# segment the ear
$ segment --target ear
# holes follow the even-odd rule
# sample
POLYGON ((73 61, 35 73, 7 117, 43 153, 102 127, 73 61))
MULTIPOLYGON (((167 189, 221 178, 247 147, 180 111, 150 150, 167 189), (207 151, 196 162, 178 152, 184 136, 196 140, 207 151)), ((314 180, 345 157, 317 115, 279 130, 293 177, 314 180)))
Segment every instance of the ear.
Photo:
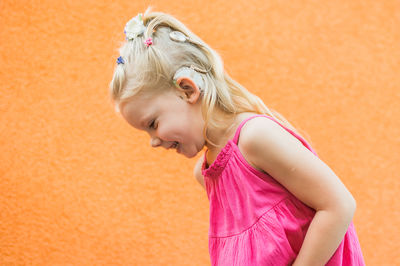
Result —
POLYGON ((176 82, 178 91, 179 91, 185 94, 186 100, 190 103, 196 103, 198 100, 200 96, 200 89, 192 79, 188 77, 181 77, 176 80, 176 82))

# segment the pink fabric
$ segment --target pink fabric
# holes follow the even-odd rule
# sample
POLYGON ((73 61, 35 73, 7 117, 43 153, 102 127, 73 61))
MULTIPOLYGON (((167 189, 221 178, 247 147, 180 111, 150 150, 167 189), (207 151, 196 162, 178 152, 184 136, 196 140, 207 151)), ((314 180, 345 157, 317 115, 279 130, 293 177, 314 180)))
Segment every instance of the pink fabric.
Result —
MULTIPOLYGON (((247 119, 240 124, 233 139, 228 142, 218 155, 215 161, 207 169, 205 159, 202 169, 210 205, 209 250, 212 265, 222 266, 270 265, 278 266, 292 264, 300 249, 310 223, 314 216, 315 211, 304 204, 269 175, 257 170, 247 163, 237 145, 241 128, 250 119, 261 116, 271 119, 276 122, 297 138, 312 152, 317 156, 317 154, 303 138, 271 117, 263 115, 257 115, 247 119)), ((343 240, 335 253, 326 265, 365 265, 357 236, 352 222, 343 240)))

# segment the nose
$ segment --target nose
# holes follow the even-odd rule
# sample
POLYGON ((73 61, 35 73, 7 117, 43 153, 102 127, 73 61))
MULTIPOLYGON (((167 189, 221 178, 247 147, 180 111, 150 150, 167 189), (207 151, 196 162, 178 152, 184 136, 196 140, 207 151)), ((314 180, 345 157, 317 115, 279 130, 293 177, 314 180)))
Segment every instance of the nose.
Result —
POLYGON ((150 145, 153 147, 157 147, 161 145, 161 143, 162 143, 160 139, 156 137, 151 137, 150 141, 150 145))

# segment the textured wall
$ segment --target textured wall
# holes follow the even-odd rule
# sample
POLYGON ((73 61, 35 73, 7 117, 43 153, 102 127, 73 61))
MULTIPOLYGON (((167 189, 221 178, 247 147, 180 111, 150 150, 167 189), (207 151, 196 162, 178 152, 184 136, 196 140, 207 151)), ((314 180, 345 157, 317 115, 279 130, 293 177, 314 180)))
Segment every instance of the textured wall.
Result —
POLYGON ((195 161, 162 150, 149 148, 147 136, 132 129, 115 114, 108 98, 107 87, 111 78, 119 45, 124 40, 123 27, 127 21, 150 4, 157 10, 173 14, 220 53, 230 74, 251 91, 259 95, 267 105, 279 111, 309 138, 323 160, 336 172, 356 198, 358 205, 354 220, 367 265, 400 265, 400 203, 397 199, 400 192, 399 170, 400 128, 400 1, 366 1, 305 1, 244 1, 118 1, 4 1, 0 2, 0 220, 0 265, 209 265, 207 236, 208 230, 208 201, 205 193, 191 174, 195 161))

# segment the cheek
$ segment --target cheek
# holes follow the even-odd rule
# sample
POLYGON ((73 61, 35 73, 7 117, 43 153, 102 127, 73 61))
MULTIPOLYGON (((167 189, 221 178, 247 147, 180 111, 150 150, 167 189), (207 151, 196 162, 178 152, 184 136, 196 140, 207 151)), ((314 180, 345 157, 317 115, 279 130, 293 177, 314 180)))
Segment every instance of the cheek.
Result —
POLYGON ((164 123, 164 124, 159 126, 157 130, 157 132, 160 138, 161 138, 164 140, 171 141, 175 141, 175 137, 178 135, 176 131, 177 131, 177 128, 172 125, 174 124, 168 123, 164 123))

